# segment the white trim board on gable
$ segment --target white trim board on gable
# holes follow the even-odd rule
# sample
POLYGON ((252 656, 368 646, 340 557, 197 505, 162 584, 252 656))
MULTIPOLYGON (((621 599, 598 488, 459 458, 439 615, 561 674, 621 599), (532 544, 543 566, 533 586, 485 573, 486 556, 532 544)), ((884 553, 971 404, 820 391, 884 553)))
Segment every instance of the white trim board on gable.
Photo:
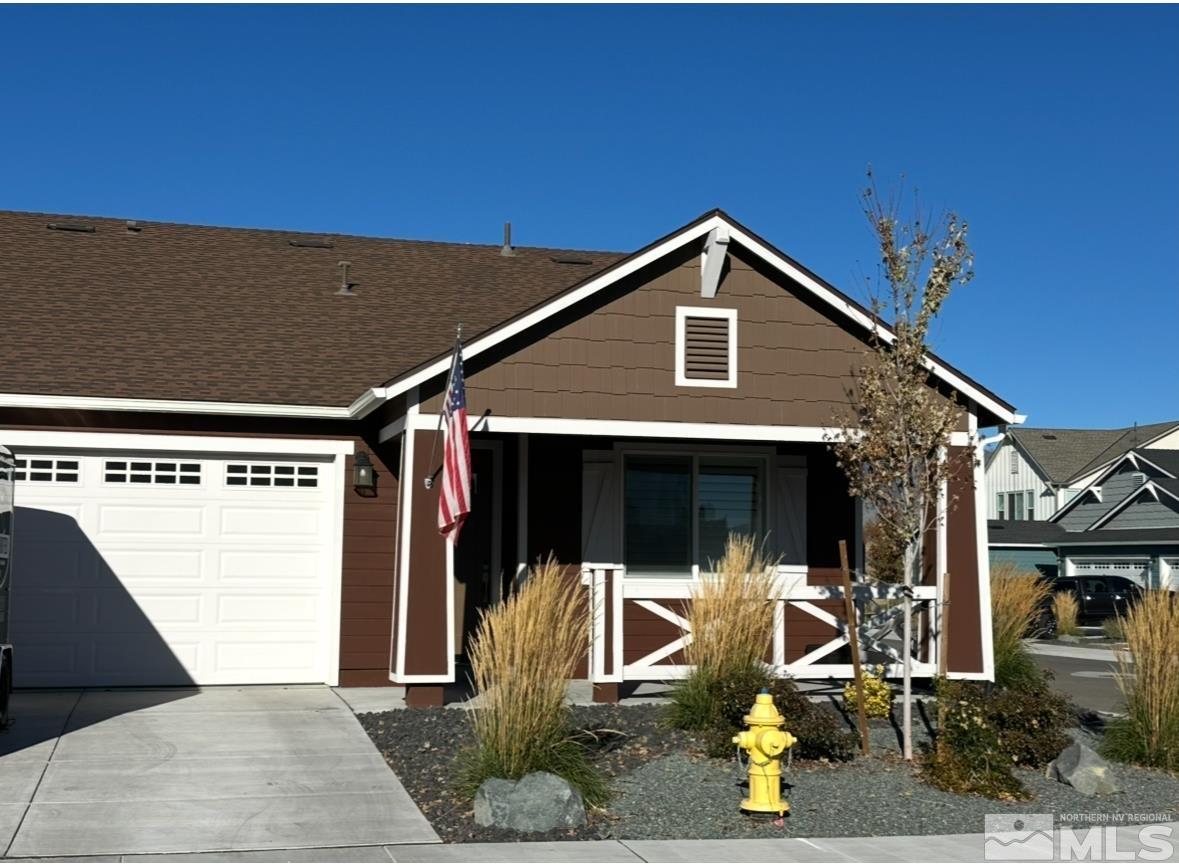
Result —
MULTIPOLYGON (((524 315, 484 334, 464 346, 464 359, 468 360, 515 336, 644 268, 685 245, 707 236, 714 230, 725 229, 731 240, 766 262, 860 326, 889 343, 895 340, 895 333, 845 298, 721 215, 713 214, 681 230, 524 315)), ((964 396, 984 407, 1005 423, 1014 424, 1020 419, 1013 410, 931 356, 927 356, 924 363, 930 372, 964 396)), ((382 387, 387 400, 446 372, 452 363, 448 354, 382 387)))

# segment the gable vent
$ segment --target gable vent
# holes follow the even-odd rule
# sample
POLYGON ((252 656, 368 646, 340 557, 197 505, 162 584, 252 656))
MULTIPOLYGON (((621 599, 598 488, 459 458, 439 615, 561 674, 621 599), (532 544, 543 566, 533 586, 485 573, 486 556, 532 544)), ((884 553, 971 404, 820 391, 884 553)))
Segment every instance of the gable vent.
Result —
POLYGON ((1147 478, 1145 472, 1133 472, 1131 475, 1131 482, 1135 487, 1145 484, 1147 478))
POLYGON ((692 309, 678 308, 677 313, 677 385, 732 387, 736 385, 736 356, 735 352, 736 312, 707 309, 692 309))

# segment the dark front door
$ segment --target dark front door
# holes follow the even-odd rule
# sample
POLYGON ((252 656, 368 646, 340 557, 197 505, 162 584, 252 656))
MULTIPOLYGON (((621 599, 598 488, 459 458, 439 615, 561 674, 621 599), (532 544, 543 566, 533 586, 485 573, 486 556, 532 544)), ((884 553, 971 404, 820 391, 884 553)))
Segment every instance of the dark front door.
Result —
POLYGON ((485 448, 472 448, 471 512, 464 523, 454 557, 454 585, 455 643, 456 657, 465 658, 470 642, 477 627, 481 610, 493 602, 492 594, 493 572, 495 566, 493 529, 494 487, 494 452, 485 448))

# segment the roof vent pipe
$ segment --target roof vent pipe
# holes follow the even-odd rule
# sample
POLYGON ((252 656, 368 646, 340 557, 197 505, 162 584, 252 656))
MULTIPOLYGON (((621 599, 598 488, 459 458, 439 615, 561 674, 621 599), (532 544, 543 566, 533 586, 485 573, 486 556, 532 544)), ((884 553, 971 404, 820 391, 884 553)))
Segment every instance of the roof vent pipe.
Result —
POLYGON ((356 294, 352 288, 354 284, 349 279, 348 271, 352 264, 352 261, 340 260, 337 265, 341 273, 341 284, 335 294, 338 296, 352 296, 356 294))
POLYGON ((504 237, 503 246, 501 250, 501 256, 509 257, 516 255, 512 246, 511 231, 511 222, 505 222, 504 227, 504 237))

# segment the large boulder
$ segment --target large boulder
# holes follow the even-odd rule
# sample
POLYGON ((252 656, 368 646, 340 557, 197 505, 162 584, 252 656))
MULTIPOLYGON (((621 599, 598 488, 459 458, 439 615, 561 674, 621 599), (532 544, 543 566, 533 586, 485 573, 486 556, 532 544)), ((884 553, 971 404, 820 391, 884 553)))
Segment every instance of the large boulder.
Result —
POLYGON ((1090 748, 1075 741, 1059 754, 1048 766, 1046 772, 1047 777, 1067 784, 1085 795, 1106 795, 1121 792, 1121 787, 1109 764, 1090 748))
POLYGON ((515 782, 496 778, 489 779, 481 785, 474 798, 474 819, 479 826, 492 826, 523 832, 542 832, 557 828, 572 828, 585 825, 587 821, 584 804, 580 793, 561 777, 545 772, 533 772, 515 782))

